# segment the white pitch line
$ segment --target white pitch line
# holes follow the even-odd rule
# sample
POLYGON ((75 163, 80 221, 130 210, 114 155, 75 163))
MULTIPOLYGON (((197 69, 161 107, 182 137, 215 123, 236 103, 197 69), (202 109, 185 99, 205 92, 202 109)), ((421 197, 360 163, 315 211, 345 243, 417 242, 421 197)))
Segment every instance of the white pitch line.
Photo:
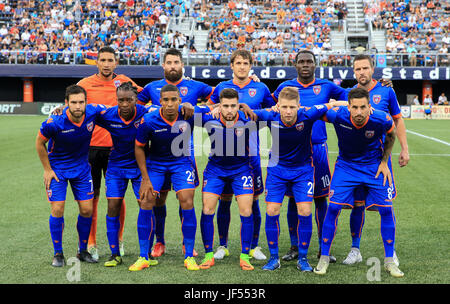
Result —
POLYGON ((407 130, 407 132, 418 136, 432 140, 446 145, 449 146, 450 146, 450 143, 436 138, 424 135, 410 130, 407 130))

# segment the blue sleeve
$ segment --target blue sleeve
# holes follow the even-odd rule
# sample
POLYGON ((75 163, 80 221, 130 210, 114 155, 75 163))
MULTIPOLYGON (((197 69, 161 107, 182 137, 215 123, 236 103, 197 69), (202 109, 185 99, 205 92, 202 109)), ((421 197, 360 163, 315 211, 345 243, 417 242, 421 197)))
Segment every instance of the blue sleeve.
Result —
POLYGON ((269 88, 265 85, 264 86, 264 95, 262 104, 262 108, 270 108, 275 105, 276 105, 276 103, 275 99, 270 92, 269 88))
POLYGON ((281 83, 277 88, 275 91, 272 95, 275 101, 278 102, 278 98, 281 91, 284 87, 283 83, 281 83))
POLYGON ((260 110, 253 110, 253 112, 257 115, 258 119, 258 121, 272 121, 274 118, 274 113, 276 113, 272 111, 267 109, 264 109, 260 110))
POLYGON ((395 126, 394 122, 390 114, 385 113, 385 116, 383 122, 384 131, 387 133, 389 133, 393 130, 395 126))
POLYGON ((144 103, 147 103, 151 101, 150 88, 150 84, 147 84, 139 94, 138 92, 137 99, 140 101, 144 103))
POLYGON ((53 137, 57 134, 57 129, 56 125, 53 120, 54 118, 53 114, 52 116, 51 116, 41 124, 40 131, 39 131, 41 135, 45 137, 47 139, 49 139, 53 137))
POLYGON ((211 112, 211 109, 207 106, 194 106, 194 113, 207 113, 211 112))
POLYGON ((147 121, 146 116, 142 117, 142 118, 137 130, 136 139, 136 143, 142 145, 144 145, 148 143, 151 139, 151 129, 149 128, 149 124, 147 121))
POLYGON ((219 96, 222 89, 222 86, 220 82, 215 88, 211 96, 210 97, 211 102, 214 104, 216 104, 220 102, 219 96))
POLYGON ((339 109, 341 109, 338 107, 334 107, 327 111, 325 117, 327 122, 331 123, 335 123, 339 109))
POLYGON ((331 85, 330 92, 330 98, 337 100, 347 100, 348 98, 348 91, 340 86, 339 86, 332 82, 330 82, 330 87, 331 85))
POLYGON ((391 88, 390 87, 389 94, 389 112, 392 117, 401 116, 401 110, 396 96, 395 91, 391 88))
POLYGON ((325 115, 328 109, 327 106, 323 105, 315 105, 309 108, 300 108, 298 112, 298 114, 299 116, 304 115, 308 120, 315 121, 319 119, 324 115, 325 115))
POLYGON ((200 96, 202 99, 206 99, 210 98, 212 93, 213 93, 213 88, 210 86, 202 82, 197 82, 202 85, 200 85, 200 96))

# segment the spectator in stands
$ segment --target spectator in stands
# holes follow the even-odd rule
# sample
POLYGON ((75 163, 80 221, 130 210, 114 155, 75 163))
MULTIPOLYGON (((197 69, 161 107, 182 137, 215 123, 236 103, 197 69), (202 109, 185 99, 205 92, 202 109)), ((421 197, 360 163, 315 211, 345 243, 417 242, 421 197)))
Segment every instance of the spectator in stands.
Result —
POLYGON ((438 61, 438 62, 440 66, 446 66, 449 64, 449 60, 448 47, 444 42, 439 50, 438 61))
POLYGON ((444 91, 440 96, 439 96, 437 105, 447 105, 449 104, 446 96, 445 95, 444 91))
POLYGON ((424 98, 423 105, 429 106, 427 105, 434 105, 433 101, 430 95, 427 94, 425 100, 424 98))
POLYGON ((413 100, 413 104, 416 105, 420 105, 419 96, 417 95, 415 95, 413 100))
POLYGON ((416 53, 417 55, 417 50, 413 44, 414 43, 410 43, 407 48, 406 51, 408 54, 409 65, 415 67, 417 64, 417 60, 416 53))

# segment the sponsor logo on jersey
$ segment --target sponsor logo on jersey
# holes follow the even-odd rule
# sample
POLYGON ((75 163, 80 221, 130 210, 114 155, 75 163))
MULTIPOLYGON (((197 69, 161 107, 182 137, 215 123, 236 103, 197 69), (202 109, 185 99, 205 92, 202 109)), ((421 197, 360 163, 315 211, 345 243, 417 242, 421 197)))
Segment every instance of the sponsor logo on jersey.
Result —
POLYGON ((73 132, 76 130, 74 129, 70 129, 66 130, 63 130, 60 132, 64 133, 68 133, 73 132))
POLYGON ((94 127, 94 123, 92 122, 91 122, 87 124, 87 129, 90 133, 92 131, 94 127))
POLYGON ((317 85, 313 86, 313 91, 317 96, 321 91, 321 85, 317 85))
POLYGON ((369 139, 373 137, 375 133, 375 131, 371 130, 367 130, 365 133, 366 138, 370 138, 369 139))
POLYGON ((188 92, 188 88, 186 87, 180 87, 180 92, 182 96, 186 96, 188 92))
POLYGON ((376 105, 377 104, 381 101, 381 95, 373 95, 373 101, 376 105))

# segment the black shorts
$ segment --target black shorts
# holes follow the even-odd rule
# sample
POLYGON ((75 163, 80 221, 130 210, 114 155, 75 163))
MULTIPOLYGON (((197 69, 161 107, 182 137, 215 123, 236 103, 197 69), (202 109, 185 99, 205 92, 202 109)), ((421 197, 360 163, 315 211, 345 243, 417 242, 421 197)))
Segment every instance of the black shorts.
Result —
POLYGON ((93 186, 94 190, 99 189, 101 185, 102 173, 104 177, 105 176, 107 168, 108 161, 111 150, 111 148, 107 147, 90 147, 89 152, 89 162, 91 166, 91 173, 93 182, 93 186))

